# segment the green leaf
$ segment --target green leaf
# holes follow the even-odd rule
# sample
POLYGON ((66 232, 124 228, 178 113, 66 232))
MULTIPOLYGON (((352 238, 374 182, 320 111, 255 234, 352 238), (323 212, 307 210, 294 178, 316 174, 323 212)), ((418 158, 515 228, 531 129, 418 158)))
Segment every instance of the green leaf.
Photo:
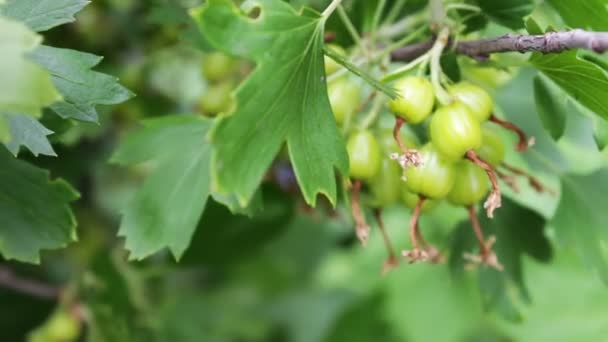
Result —
POLYGON ((74 21, 74 14, 78 12, 87 5, 91 1, 85 0, 7 0, 4 5, 0 8, 0 15, 15 19, 24 23, 33 30, 38 32, 45 31, 56 26, 74 21))
POLYGON ((531 0, 504 0, 500 1, 490 0, 478 0, 478 5, 489 18, 494 21, 509 28, 516 30, 524 27, 524 23, 523 18, 531 13, 534 7, 534 2, 531 0))
POLYGON ((578 57, 576 51, 564 52, 566 53, 547 55, 533 54, 529 61, 546 76, 559 86, 576 101, 582 105, 605 119, 608 119, 608 74, 600 67, 593 63, 578 57))
POLYGON ((41 109, 62 98, 52 84, 50 75, 43 69, 26 59, 26 55, 36 48, 40 44, 42 37, 34 33, 21 23, 0 17, 0 66, 0 113, 10 112, 35 116, 40 116, 41 109))
POLYGON ((534 79, 534 90, 537 112, 545 128, 550 134, 554 140, 558 140, 564 133, 566 124, 567 112, 567 97, 559 87, 545 77, 538 74, 534 79))
POLYGON ((593 124, 594 122, 594 137, 599 150, 603 150, 608 144, 608 121, 600 118, 594 117, 593 124))
POLYGON ((54 103, 51 107, 59 116, 89 122, 98 122, 98 116, 95 109, 95 105, 109 105, 121 103, 133 97, 132 93, 118 83, 118 79, 112 76, 89 70, 101 62, 102 58, 94 55, 73 50, 56 48, 45 46, 40 46, 31 55, 32 59, 45 68, 52 74, 53 82, 59 91, 63 95, 64 101, 54 103))
POLYGON ((36 156, 40 155, 57 156, 47 138, 47 136, 53 133, 32 117, 20 115, 8 114, 4 116, 9 122, 11 135, 10 141, 6 145, 7 149, 15 156, 17 156, 21 146, 25 146, 27 148, 36 156))
POLYGON ((565 22, 571 27, 587 29, 598 31, 608 31, 608 22, 605 17, 608 17, 608 0, 586 0, 582 1, 562 0, 547 0, 559 13, 565 22))
POLYGON ((559 242, 566 246, 576 246, 580 255, 597 270, 604 282, 608 284, 608 266, 603 245, 606 243, 607 233, 608 212, 605 207, 605 195, 608 191, 608 169, 603 169, 595 173, 587 176, 575 176, 569 175, 562 177, 562 196, 556 214, 551 222, 555 229, 559 242))
POLYGON ((112 157, 112 162, 129 165, 150 161, 154 163, 154 168, 124 210, 119 235, 126 237, 126 248, 131 252, 130 259, 142 259, 166 246, 178 260, 189 244, 210 193, 210 171, 209 164, 211 153, 211 146, 204 141, 211 122, 199 116, 179 115, 150 120, 144 123, 144 128, 128 136, 112 157))
POLYGON ((323 63, 323 19, 316 13, 306 8, 298 15, 289 4, 276 0, 262 0, 254 2, 259 6, 260 14, 256 20, 250 19, 228 0, 211 0, 195 14, 201 30, 214 46, 228 53, 252 59, 257 62, 257 68, 240 87, 236 95, 238 105, 236 111, 230 116, 221 119, 211 132, 214 145, 213 162, 215 173, 214 180, 221 192, 235 193, 242 206, 251 199, 274 158, 286 141, 296 176, 306 202, 315 206, 317 193, 325 194, 333 205, 336 201, 336 190, 335 167, 344 175, 348 170, 348 161, 344 143, 335 123, 328 100, 323 63))
MULTIPOLYGON (((487 309, 497 309, 506 317, 512 320, 520 320, 519 313, 514 303, 515 299, 510 297, 512 292, 511 287, 516 286, 521 300, 529 303, 530 299, 523 275, 523 256, 526 254, 539 261, 546 262, 552 258, 552 249, 549 241, 543 232, 546 224, 545 219, 536 212, 523 207, 509 199, 505 198, 502 207, 496 211, 495 217, 491 220, 481 213, 480 222, 486 238, 492 235, 496 236, 496 243, 494 248, 499 260, 504 266, 503 272, 482 268, 479 275, 482 298, 487 309)), ((453 272, 459 272, 463 269, 464 261, 461 256, 466 251, 471 251, 472 247, 477 245, 469 222, 463 222, 455 231, 452 239, 453 243, 450 264, 453 272)))
POLYGON ((78 198, 78 194, 69 184, 62 180, 50 180, 48 172, 16 159, 5 150, 0 149, 0 213, 0 252, 5 259, 13 259, 25 262, 39 263, 40 259, 39 252, 44 249, 55 249, 63 247, 76 240, 76 222, 68 203, 78 198))

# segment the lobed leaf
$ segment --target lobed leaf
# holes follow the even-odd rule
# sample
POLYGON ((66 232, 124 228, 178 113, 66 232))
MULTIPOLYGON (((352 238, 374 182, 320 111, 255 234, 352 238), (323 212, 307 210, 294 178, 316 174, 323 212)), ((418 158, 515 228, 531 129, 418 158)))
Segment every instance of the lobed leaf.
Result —
POLYGON ((567 113, 567 97, 562 90, 544 76, 537 75, 534 79, 534 92, 538 114, 545 128, 550 134, 554 140, 558 140, 564 134, 566 123, 567 113))
POLYGON ((246 3, 261 9, 257 19, 251 19, 227 0, 209 0, 205 6, 194 14, 201 30, 215 47, 228 53, 251 59, 257 63, 256 69, 240 87, 236 94, 238 106, 232 115, 219 120, 212 131, 214 175, 214 180, 221 192, 235 193, 242 207, 251 199, 274 158, 286 142, 298 182, 307 203, 315 206, 317 193, 324 194, 334 205, 336 201, 336 189, 335 168, 345 175, 348 170, 348 160, 343 140, 334 121, 327 94, 323 62, 323 34, 324 20, 315 12, 305 9, 299 14, 288 4, 278 0, 260 0, 246 3))

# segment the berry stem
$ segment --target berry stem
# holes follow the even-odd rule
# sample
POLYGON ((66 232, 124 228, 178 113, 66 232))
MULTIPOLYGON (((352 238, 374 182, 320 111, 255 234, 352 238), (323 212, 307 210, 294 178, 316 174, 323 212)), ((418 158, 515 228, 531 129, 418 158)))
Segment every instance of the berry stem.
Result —
POLYGON ((467 266, 469 268, 478 264, 484 264, 502 272, 503 268, 496 255, 492 250, 492 247, 496 240, 495 236, 490 236, 487 241, 484 238, 483 234, 474 206, 469 206, 467 209, 473 230, 480 246, 480 255, 474 255, 467 253, 464 254, 465 259, 467 259, 473 263, 467 266))
POLYGON ((353 184, 352 192, 351 205, 352 214, 355 221, 356 227, 356 234, 359 240, 363 246, 366 246, 369 235, 370 228, 366 221, 360 206, 360 201, 359 196, 361 189, 362 184, 360 180, 355 180, 353 184))
POLYGON ((474 206, 468 206, 467 209, 473 230, 478 241, 480 247, 480 251, 482 255, 487 255, 490 251, 488 247, 485 242, 485 238, 484 238, 480 223, 476 214, 474 206))
POLYGON ((526 135, 523 130, 513 123, 499 118, 496 115, 492 114, 489 119, 489 121, 497 124, 504 128, 513 132, 517 134, 519 139, 516 147, 516 151, 523 152, 527 150, 530 146, 534 145, 534 138, 528 139, 526 135))
POLYGON ((479 158, 473 150, 469 150, 466 154, 466 158, 485 170, 492 185, 492 190, 488 198, 484 204, 484 208, 488 211, 487 212, 488 217, 493 218, 493 211, 501 206, 501 193, 496 174, 494 170, 491 165, 479 158))
POLYGON ((388 253, 388 256, 382 268, 382 274, 385 275, 389 271, 394 268, 398 266, 399 262, 394 249, 388 233, 385 228, 384 222, 382 218, 382 209, 378 208, 374 208, 374 216, 375 218, 382 236, 385 247, 388 253))
POLYGON ((524 177, 527 179, 530 185, 536 192, 541 193, 548 193, 554 196, 557 194, 553 189, 548 188, 542 184, 542 182, 535 177, 529 173, 504 162, 499 165, 506 170, 516 175, 524 177))
POLYGON ((396 120, 395 125, 393 131, 393 136, 399 148, 402 153, 401 155, 395 154, 391 155, 391 159, 397 160, 400 165, 404 169, 412 165, 416 167, 420 166, 422 163, 422 158, 420 154, 417 150, 413 149, 408 149, 402 140, 400 132, 401 128, 406 122, 402 117, 396 116, 396 120))
POLYGON ((497 169, 495 170, 499 178, 509 187, 516 193, 520 193, 520 189, 516 179, 512 176, 504 173, 497 169))
POLYGON ((410 220, 410 229, 409 234, 413 249, 416 250, 420 249, 419 247, 418 238, 420 235, 418 222, 420 217, 422 206, 427 198, 420 196, 418 202, 415 207, 410 220))
POLYGON ((448 44, 449 40, 449 29, 445 26, 439 33, 431 50, 430 51, 431 75, 431 81, 435 90, 436 97, 441 104, 446 105, 452 102, 452 98, 443 87, 441 84, 441 80, 442 70, 440 62, 441 57, 445 48, 448 44))

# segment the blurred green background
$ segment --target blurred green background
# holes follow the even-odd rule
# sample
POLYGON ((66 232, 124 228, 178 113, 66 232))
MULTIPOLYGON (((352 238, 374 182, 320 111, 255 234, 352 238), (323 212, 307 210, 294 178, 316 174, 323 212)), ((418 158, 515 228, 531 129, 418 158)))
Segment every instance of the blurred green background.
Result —
MULTIPOLYGON (((502 274, 490 270, 464 271, 460 256, 473 242, 464 211, 445 206, 422 218, 422 230, 442 250, 451 249, 448 262, 441 265, 404 265, 384 276, 379 275, 386 253, 376 230, 367 249, 356 243, 348 211, 340 207, 335 214, 324 208, 309 210, 295 195, 271 182, 264 186, 264 212, 252 219, 233 215, 220 204, 209 203, 190 247, 179 264, 167 253, 158 254, 142 262, 127 262, 121 239, 116 238, 120 210, 146 173, 145 166, 129 170, 109 165, 106 161, 124 134, 136 127, 141 119, 170 114, 202 112, 201 98, 215 86, 207 81, 202 72, 204 41, 190 23, 186 10, 198 1, 96 0, 77 16, 77 21, 45 33, 45 43, 106 56, 98 70, 121 77, 121 82, 138 95, 122 105, 100 109, 101 125, 69 122, 47 114, 41 122, 56 133, 50 137, 60 158, 30 157, 31 162, 50 169, 53 176, 68 179, 83 195, 75 205, 80 241, 64 251, 45 253, 41 267, 3 261, 3 267, 24 278, 65 290, 62 303, 0 288, 0 341, 20 341, 64 307, 79 311, 87 325, 81 338, 96 341, 601 341, 608 341, 608 290, 571 242, 556 237, 556 221, 545 222, 558 210, 577 219, 578 212, 559 202, 560 196, 537 195, 527 186, 519 196, 508 192, 502 211, 507 213, 495 223, 486 222, 487 229, 495 229, 507 249, 497 251, 510 270, 502 274)), ((573 106, 565 137, 557 144, 548 136, 536 114, 532 87, 533 69, 523 69, 494 93, 502 113, 537 138, 537 146, 527 157, 509 155, 516 165, 532 170, 555 191, 561 189, 559 175, 568 174, 573 183, 592 173, 594 182, 605 186, 607 153, 597 152, 591 135, 593 121, 573 106)), ((400 249, 406 247, 409 212, 399 206, 383 212, 387 228, 400 249)), ((604 203, 592 203, 592 210, 605 210, 604 203)), ((239 62, 245 75, 251 64, 239 62)), ((226 86, 235 87, 236 79, 226 86)))

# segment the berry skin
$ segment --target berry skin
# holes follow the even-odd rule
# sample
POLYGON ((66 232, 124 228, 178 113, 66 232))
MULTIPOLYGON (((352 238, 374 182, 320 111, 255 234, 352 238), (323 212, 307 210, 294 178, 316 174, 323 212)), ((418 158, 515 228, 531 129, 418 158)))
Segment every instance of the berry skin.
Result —
POLYGON ((453 162, 461 159, 467 151, 478 149, 481 145, 481 125, 471 114, 467 106, 457 101, 440 108, 434 114, 430 123, 430 133, 431 139, 435 147, 444 157, 453 162))
POLYGON ((480 122, 486 121, 491 116, 493 108, 493 101, 489 94, 482 88, 468 82, 461 82, 450 87, 448 91, 456 100, 461 102, 467 106, 474 117, 480 122))
POLYGON ((480 158, 495 167, 499 166, 503 162, 505 158, 505 146, 499 134, 494 130, 485 125, 482 125, 482 146, 475 151, 480 158))
POLYGON ((462 160, 454 166, 456 176, 454 185, 447 197, 448 201, 453 204, 459 206, 464 206, 468 207, 477 203, 483 199, 489 190, 489 186, 487 176, 484 170, 470 161, 468 160, 462 160))
MULTIPOLYGON (((324 58, 324 62, 326 75, 329 75, 339 70, 342 66, 331 58, 326 56, 324 58)), ((328 44, 327 47, 328 49, 332 50, 338 54, 344 56, 346 56, 346 51, 341 46, 334 44, 328 44)))
MULTIPOLYGON (((407 207, 411 209, 415 208, 419 200, 419 195, 410 192, 405 186, 401 186, 401 200, 403 204, 407 207)), ((426 199, 422 206, 421 211, 423 213, 429 212, 437 206, 441 202, 438 200, 426 199)))
POLYGON ((432 84, 425 78, 413 76, 408 76, 396 82, 395 87, 400 97, 394 100, 389 101, 388 106, 391 111, 396 115, 402 117, 409 124, 417 124, 425 120, 431 114, 434 104, 435 98, 432 84))
POLYGON ((348 118, 352 116, 360 104, 360 87, 355 83, 347 78, 342 78, 330 83, 328 87, 328 93, 330 102, 335 119, 338 124, 342 124, 348 118))
POLYGON ((347 145, 347 150, 349 158, 350 174, 352 178, 364 180, 371 180, 377 175, 380 170, 381 164, 381 149, 379 144, 375 137, 367 130, 364 130, 353 133, 348 140, 347 145))
POLYGON ((235 62, 231 57, 227 55, 220 52, 213 52, 204 56, 203 61, 203 75, 208 81, 215 82, 219 81, 224 80, 230 76, 234 70, 235 62))
POLYGON ((423 147, 420 152, 423 162, 421 166, 408 168, 403 172, 406 178, 405 185, 410 192, 424 196, 431 199, 439 199, 445 197, 450 191, 454 183, 455 174, 452 163, 445 159, 435 148, 433 144, 429 143, 423 147))
POLYGON ((232 92, 233 88, 231 82, 223 82, 217 84, 209 85, 200 99, 199 104, 204 113, 213 116, 221 112, 225 113, 231 111, 233 103, 232 96, 232 92))
POLYGON ((400 188, 403 188, 401 177, 401 169, 397 163, 386 157, 383 157, 381 163, 380 169, 377 175, 369 183, 369 187, 373 196, 374 205, 380 207, 386 207, 395 204, 400 199, 400 188))

